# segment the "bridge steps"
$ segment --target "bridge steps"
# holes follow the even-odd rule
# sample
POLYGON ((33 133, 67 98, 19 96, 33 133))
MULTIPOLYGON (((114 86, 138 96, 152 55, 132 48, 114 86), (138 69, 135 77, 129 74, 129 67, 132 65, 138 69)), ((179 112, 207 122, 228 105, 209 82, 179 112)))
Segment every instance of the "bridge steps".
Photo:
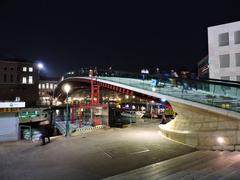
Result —
POLYGON ((107 180, 124 179, 132 179, 130 180, 139 179, 151 179, 172 180, 199 179, 203 180, 222 179, 239 179, 240 156, 240 152, 218 151, 197 151, 192 153, 161 162, 121 174, 112 177, 106 178, 107 180))

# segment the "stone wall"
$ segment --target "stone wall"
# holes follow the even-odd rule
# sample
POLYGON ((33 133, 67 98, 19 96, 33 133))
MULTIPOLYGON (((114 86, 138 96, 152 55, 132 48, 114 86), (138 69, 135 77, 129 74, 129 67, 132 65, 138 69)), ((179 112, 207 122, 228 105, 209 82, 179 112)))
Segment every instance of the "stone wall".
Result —
POLYGON ((165 136, 169 138, 200 149, 232 149, 240 143, 240 115, 239 119, 216 113, 211 111, 211 107, 209 107, 209 110, 206 110, 194 107, 190 105, 180 104, 182 103, 170 102, 176 112, 178 113, 177 117, 166 125, 160 125, 160 129, 165 136))

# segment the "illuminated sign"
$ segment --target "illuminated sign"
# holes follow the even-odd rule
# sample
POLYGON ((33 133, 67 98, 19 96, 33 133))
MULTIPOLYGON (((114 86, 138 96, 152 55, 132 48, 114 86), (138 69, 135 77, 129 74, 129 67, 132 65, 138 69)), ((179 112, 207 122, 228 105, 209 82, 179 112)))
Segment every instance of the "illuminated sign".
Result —
POLYGON ((19 112, 19 108, 0 108, 0 113, 14 112, 19 112))
POLYGON ((24 108, 25 106, 25 102, 0 102, 0 108, 24 108))

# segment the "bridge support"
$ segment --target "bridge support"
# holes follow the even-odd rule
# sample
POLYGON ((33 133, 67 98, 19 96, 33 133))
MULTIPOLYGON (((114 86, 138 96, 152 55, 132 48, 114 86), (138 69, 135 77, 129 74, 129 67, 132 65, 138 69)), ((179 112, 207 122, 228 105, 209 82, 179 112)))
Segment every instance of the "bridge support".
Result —
POLYGON ((91 102, 92 106, 94 104, 99 104, 100 102, 100 86, 98 84, 94 84, 94 82, 92 78, 91 81, 91 102))
POLYGON ((216 113, 209 110, 205 110, 201 109, 188 105, 181 104, 179 103, 171 102, 172 107, 178 114, 176 118, 167 124, 159 126, 161 131, 165 136, 169 138, 200 149, 225 150, 234 150, 240 147, 240 119, 230 117, 226 114, 225 116, 221 114, 216 113))

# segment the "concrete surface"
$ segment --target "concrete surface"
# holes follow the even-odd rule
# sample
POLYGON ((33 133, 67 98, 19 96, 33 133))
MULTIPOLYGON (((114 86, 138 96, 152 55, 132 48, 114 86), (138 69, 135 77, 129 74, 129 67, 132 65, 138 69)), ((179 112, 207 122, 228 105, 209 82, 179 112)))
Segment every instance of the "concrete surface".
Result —
POLYGON ((123 129, 99 129, 89 133, 66 138, 61 136, 56 138, 52 138, 52 142, 44 146, 40 146, 40 142, 28 142, 24 141, 3 143, 0 144, 0 180, 33 180, 45 180, 56 179, 60 180, 69 179, 73 180, 86 179, 101 179, 139 168, 175 157, 181 155, 189 153, 194 151, 194 149, 189 147, 169 140, 160 135, 158 126, 158 122, 148 123, 142 121, 123 129))
POLYGON ((151 165, 111 177, 105 179, 110 180, 119 180, 117 179, 126 180, 140 180, 138 179, 145 180, 153 179, 170 180, 193 180, 197 179, 202 180, 239 180, 240 174, 240 152, 220 151, 197 151, 192 153, 184 155, 168 160, 151 165))

